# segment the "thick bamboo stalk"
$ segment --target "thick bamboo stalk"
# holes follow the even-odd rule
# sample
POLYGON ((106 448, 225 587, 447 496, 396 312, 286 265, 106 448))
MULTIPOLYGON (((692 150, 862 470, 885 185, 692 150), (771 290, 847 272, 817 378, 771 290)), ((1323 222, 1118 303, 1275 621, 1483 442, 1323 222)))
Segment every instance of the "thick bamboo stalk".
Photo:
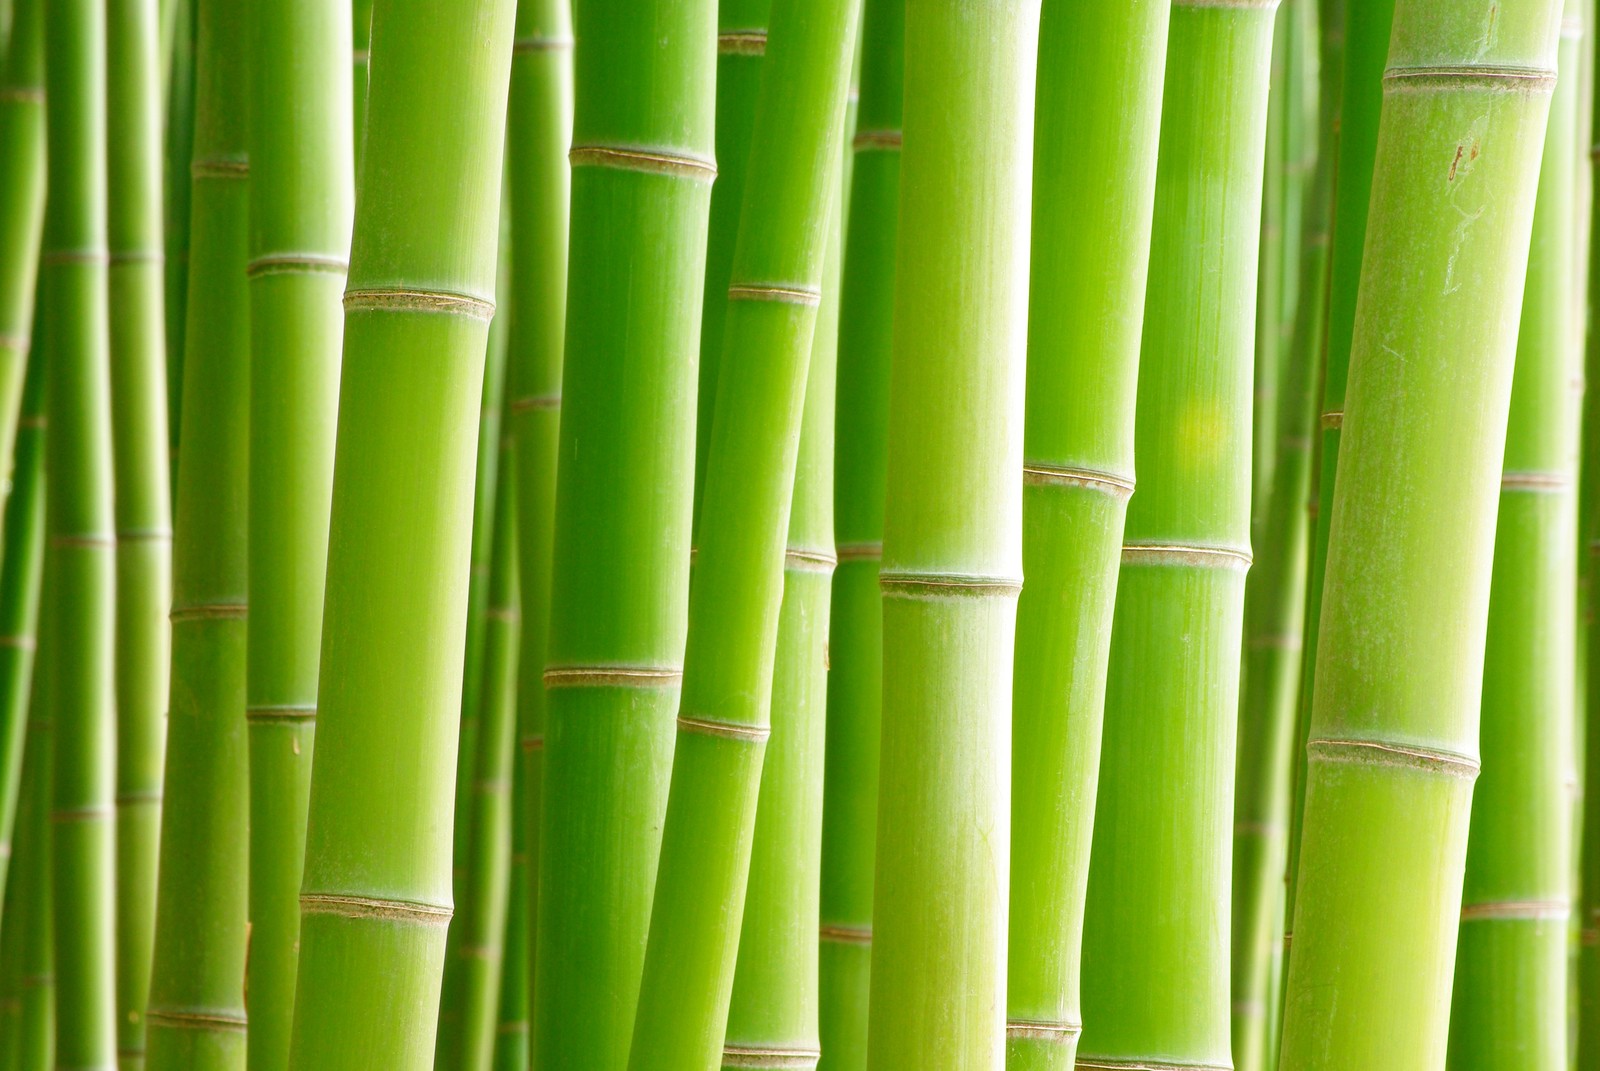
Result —
MULTIPOLYGON (((1579 510, 1585 524, 1583 549, 1587 571, 1580 667, 1585 679, 1578 730, 1583 790, 1580 818, 1579 887, 1579 936, 1578 1005, 1576 1031, 1576 1066, 1583 1067, 1600 1061, 1600 676, 1593 667, 1600 665, 1600 628, 1595 624, 1600 603, 1600 585, 1595 577, 1600 560, 1600 525, 1595 488, 1600 466, 1600 388, 1585 391, 1579 510)), ((1600 272, 1592 262, 1600 248, 1592 229, 1600 224, 1600 212, 1591 217, 1588 272, 1583 297, 1591 311, 1600 307, 1600 272)), ((1591 319, 1588 325, 1584 380, 1590 384, 1600 383, 1600 335, 1591 319)), ((1600 109, 1594 109, 1588 126, 1582 128, 1591 176, 1600 168, 1600 109)), ((1600 49, 1600 32, 1594 32, 1588 42, 1593 49, 1600 49)), ((1591 68, 1599 58, 1591 51, 1591 68)))
POLYGON ((1028 579, 1018 606, 1013 715, 1007 1065, 1013 1071, 1071 1071, 1081 1030, 1079 959, 1096 794, 1107 665, 1125 515, 1134 480, 1134 415, 1170 4, 1164 0, 1125 5, 1046 5, 1042 14, 1036 135, 1023 514, 1023 569, 1028 579))
POLYGON ((109 355, 106 136, 106 16, 99 0, 48 0, 45 7, 47 150, 51 164, 41 269, 46 346, 50 355, 48 445, 51 487, 46 512, 48 585, 59 606, 43 661, 55 732, 51 821, 57 1036, 56 1062, 61 1067, 106 1068, 116 1063, 115 882, 116 706, 113 674, 115 572, 109 355))
POLYGON ((43 59, 43 28, 45 0, 22 0, 16 5, 14 27, 0 61, 0 168, 0 474, 9 474, 34 312, 46 186, 45 75, 43 59))
POLYGON ((508 0, 380 0, 375 6, 363 171, 349 277, 319 687, 318 759, 312 776, 302 897, 301 943, 290 1067, 323 1071, 373 1067, 417 1071, 432 1065, 446 930, 451 911, 451 813, 461 691, 475 442, 496 265, 495 250, 513 10, 508 0))
POLYGON ((339 6, 322 0, 259 0, 251 8, 249 254, 250 353, 248 559, 250 616, 245 703, 249 759, 249 1065, 256 1071, 285 1071, 289 1058, 300 917, 298 904, 315 733, 323 599, 343 323, 343 292, 354 198, 349 20, 339 6))
POLYGON ((1473 793, 1450 1021, 1449 1067, 1466 1071, 1554 1071, 1567 1067, 1567 962, 1571 888, 1571 811, 1567 780, 1575 704, 1576 467, 1580 430, 1570 384, 1579 371, 1573 344, 1576 146, 1579 30, 1577 0, 1568 0, 1538 184, 1500 487, 1484 668, 1480 747, 1487 761, 1473 793))
POLYGON ((838 562, 831 593, 820 906, 819 1007, 820 1071, 863 1071, 866 1062, 881 703, 882 610, 878 582, 883 533, 890 355, 899 206, 904 5, 896 0, 865 0, 862 19, 861 86, 853 153, 838 346, 835 474, 835 533, 838 562))
POLYGON ((170 485, 176 487, 183 379, 182 367, 186 349, 188 279, 193 178, 191 170, 195 134, 196 50, 199 0, 167 0, 171 29, 167 57, 164 202, 165 206, 165 332, 167 350, 168 426, 170 485))
MULTIPOLYGON (((571 188, 571 232, 548 653, 544 678, 548 691, 539 846, 533 1064, 568 1071, 619 1071, 625 1067, 645 949, 668 783, 684 646, 693 491, 695 387, 714 132, 715 5, 707 0, 583 0, 584 46, 576 55, 571 188)), ((559 41, 559 24, 540 22, 539 31, 559 41)))
POLYGON ((1175 3, 1170 24, 1148 290, 1144 310, 1135 447, 1140 482, 1126 521, 1109 666, 1100 785, 1087 894, 1083 962, 1085 1032, 1076 1066, 1099 1069, 1147 1065, 1211 1068, 1230 1065, 1228 920, 1235 745, 1245 572, 1250 564, 1250 464, 1252 364, 1263 155, 1275 1, 1175 3))
POLYGON ((1284 1071, 1368 1066, 1437 1067, 1443 1063, 1473 777, 1497 499, 1517 328, 1560 13, 1555 1, 1485 9, 1481 3, 1402 0, 1396 5, 1375 163, 1325 577, 1281 1063, 1284 1071))
POLYGON ((908 4, 905 23, 904 126, 884 529, 882 755, 867 1065, 875 1070, 943 1066, 996 1071, 1004 1065, 1013 635, 1022 561, 1023 402, 1035 74, 1039 19, 1037 2, 908 4))
POLYGON ((248 746, 245 713, 250 335, 248 282, 249 210, 247 135, 249 28, 246 8, 225 0, 199 0, 196 57, 196 124, 193 175, 192 266, 188 293, 181 438, 187 450, 175 486, 170 701, 160 847, 155 944, 148 1021, 148 1064, 152 1071, 238 1071, 245 1066, 247 1049, 244 992, 248 910, 248 746))

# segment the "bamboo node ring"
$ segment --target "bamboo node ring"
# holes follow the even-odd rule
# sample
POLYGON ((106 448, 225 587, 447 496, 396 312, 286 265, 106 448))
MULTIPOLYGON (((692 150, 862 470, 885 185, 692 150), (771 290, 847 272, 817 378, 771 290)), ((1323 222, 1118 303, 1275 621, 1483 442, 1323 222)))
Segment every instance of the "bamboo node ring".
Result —
POLYGON ((544 750, 544 738, 542 735, 523 738, 520 742, 522 749, 527 752, 539 752, 544 750))
POLYGON ((0 103, 19 103, 44 104, 46 99, 45 91, 42 87, 0 86, 0 103))
POLYGON ((1307 743, 1308 757, 1326 762, 1371 766, 1386 766, 1469 779, 1476 778, 1481 765, 1476 758, 1438 749, 1361 740, 1314 739, 1307 743))
POLYGON ((36 638, 31 635, 17 634, 0 636, 0 648, 23 650, 34 650, 37 646, 36 638))
POLYGON ((111 250, 109 254, 109 262, 113 265, 142 264, 160 264, 165 262, 165 255, 163 251, 150 249, 128 249, 126 250, 111 250))
POLYGON ((118 530, 115 534, 116 543, 167 543, 172 541, 173 533, 171 529, 165 528, 132 528, 118 530))
POLYGON ((883 554, 883 545, 881 541, 875 542, 840 543, 835 550, 838 562, 881 561, 883 554))
POLYGON ((1066 1021, 1008 1020, 1005 1030, 1008 1039, 1063 1043, 1071 1041, 1079 1037, 1083 1029, 1080 1023, 1066 1021))
POLYGON ((1121 561, 1124 566, 1165 566, 1207 568, 1222 568, 1240 571, 1248 570, 1252 563, 1252 554, 1247 550, 1230 547, 1195 544, 1132 543, 1123 545, 1121 561))
POLYGON ((717 43, 719 55, 764 56, 767 47, 768 33, 763 29, 752 29, 748 30, 726 32, 718 35, 717 43))
POLYGON ((619 146, 584 145, 573 147, 569 154, 569 163, 574 167, 590 166, 633 171, 710 182, 716 177, 717 171, 714 161, 688 154, 668 150, 619 146))
POLYGON ((870 946, 872 942, 872 930, 870 926, 864 927, 824 924, 819 929, 819 938, 826 942, 859 946, 870 946))
POLYGON ((533 53, 571 50, 574 46, 574 38, 570 36, 542 36, 534 35, 515 39, 513 43, 513 53, 533 53))
POLYGON ((302 704, 255 705, 246 708, 245 715, 247 723, 307 723, 316 721, 318 710, 317 704, 302 704))
POLYGON ((678 730, 685 733, 723 738, 750 743, 764 743, 771 734, 771 729, 766 726, 755 725, 681 715, 677 719, 678 730))
POLYGON ((1233 1071, 1232 1066, 1223 1065, 1192 1063, 1177 1063, 1137 1058, 1125 1059, 1088 1056, 1079 1055, 1076 1062, 1077 1071, 1233 1071))
POLYGON ((1572 488, 1572 479, 1569 473, 1558 471, 1505 471, 1502 475, 1500 487, 1504 491, 1542 493, 1560 493, 1572 488))
POLYGON ((251 278, 272 274, 345 274, 348 270, 348 261, 341 257, 307 253, 286 252, 264 255, 251 260, 246 267, 246 276, 251 278))
POLYGON ((838 560, 835 554, 826 550, 811 550, 799 548, 790 548, 785 550, 784 561, 785 571, 808 572, 826 574, 831 574, 837 565, 838 560))
POLYGON ((486 322, 492 319, 495 309, 493 301, 467 294, 452 291, 397 287, 347 289, 343 299, 345 311, 383 311, 452 314, 458 313, 486 322))
POLYGON ((1342 429, 1344 414, 1343 410, 1331 410, 1320 415, 1320 424, 1323 429, 1328 430, 1342 429))
POLYGON ((59 809, 52 812, 51 820, 56 823, 63 824, 111 819, 115 816, 114 807, 95 804, 85 806, 59 809))
POLYGON ((1277 0, 1174 0, 1174 7, 1197 8, 1265 8, 1277 6, 1277 0))
POLYGON ((1116 500, 1130 497, 1135 488, 1134 480, 1112 473, 1099 470, 1050 465, 1036 462, 1029 462, 1024 465, 1023 471, 1025 486, 1051 486, 1081 488, 1105 493, 1116 500))
POLYGON ((1383 75, 1386 88, 1403 89, 1453 88, 1468 87, 1506 91, 1548 92, 1554 88, 1557 73, 1549 68, 1508 65, 1443 65, 1389 68, 1383 75))
POLYGON ((946 574, 880 572, 879 585, 884 596, 917 599, 929 599, 959 597, 1016 597, 1022 589, 1021 578, 950 573, 946 574))
POLYGON ((188 606, 174 609, 169 613, 169 620, 175 624, 188 621, 209 620, 242 620, 248 617, 248 603, 218 603, 188 606))
POLYGON ((787 1049, 772 1047, 724 1045, 721 1067, 729 1068, 771 1069, 771 1071, 808 1071, 816 1066, 821 1055, 819 1050, 802 1048, 787 1049))
POLYGON ((562 398, 560 393, 524 397, 512 401, 510 408, 513 413, 536 411, 550 411, 559 410, 562 398))
POLYGON ((110 549, 116 546, 116 537, 95 533, 84 533, 78 534, 62 533, 51 536, 49 542, 52 547, 86 549, 110 549))
POLYGON ((191 177, 195 179, 241 179, 249 177, 249 159, 241 157, 220 157, 218 158, 196 159, 191 165, 191 177))
POLYGON ((431 926, 447 926, 453 914, 451 906, 351 895, 306 893, 299 896, 303 915, 326 915, 354 919, 366 919, 397 922, 408 922, 431 926))
POLYGON ((674 687, 681 683, 682 675, 681 666, 602 666, 562 666, 546 668, 543 675, 543 681, 547 689, 566 687, 621 687, 644 688, 674 687))
POLYGON ((223 1010, 153 1009, 146 1010, 145 1019, 148 1026, 191 1031, 230 1033, 244 1033, 247 1029, 247 1017, 223 1010))
POLYGON ((1460 915, 1461 922, 1478 921, 1564 921, 1571 917, 1571 904, 1564 900, 1511 900, 1509 901, 1487 902, 1463 905, 1460 915))
POLYGON ((21 335, 0 332, 0 348, 22 352, 27 350, 30 346, 30 339, 21 335))
POLYGON ((45 251, 41 256, 41 263, 48 266, 108 266, 111 258, 109 251, 103 248, 82 248, 80 249, 58 249, 45 251))
POLYGON ((745 301, 778 303, 812 307, 820 305, 821 291, 812 287, 771 284, 735 284, 728 288, 727 294, 729 301, 745 301))
POLYGON ((903 132, 898 129, 884 129, 880 130, 865 130, 857 132, 852 141, 852 147, 855 152, 899 152, 903 147, 903 132))

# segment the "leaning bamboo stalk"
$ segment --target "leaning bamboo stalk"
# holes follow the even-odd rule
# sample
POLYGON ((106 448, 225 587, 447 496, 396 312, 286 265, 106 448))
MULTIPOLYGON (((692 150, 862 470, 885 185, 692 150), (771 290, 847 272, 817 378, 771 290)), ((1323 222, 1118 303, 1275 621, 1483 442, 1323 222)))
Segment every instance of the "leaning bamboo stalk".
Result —
POLYGON ((312 778, 301 902, 301 941, 290 1066, 328 1071, 368 1067, 420 1071, 432 1064, 447 923, 451 914, 451 813, 461 691, 475 442, 496 264, 495 250, 513 7, 508 1, 380 0, 375 7, 363 181, 356 212, 346 311, 319 688, 318 758, 312 778))
POLYGON ((0 168, 0 476, 10 473, 16 426, 34 314, 46 186, 45 75, 43 59, 44 0, 22 0, 16 5, 14 27, 0 61, 0 168))
POLYGON ((1145 1065, 1226 1066, 1230 1061, 1228 914, 1235 744, 1245 574, 1250 562, 1251 374, 1265 123, 1275 1, 1175 3, 1171 17, 1148 289, 1144 312, 1135 444, 1140 486, 1128 509, 1109 664, 1100 785, 1086 903, 1083 972, 1085 1030, 1077 1067, 1099 1069, 1145 1065))
POLYGON ((1577 90, 1579 77, 1576 0, 1567 0, 1567 17, 1575 32, 1563 32, 1540 170, 1501 476, 1488 618, 1481 715, 1481 749, 1489 760, 1473 794, 1450 1018, 1449 1067, 1466 1071, 1557 1071, 1567 1066, 1567 961, 1571 887, 1568 776, 1575 702, 1576 468, 1579 428, 1570 385, 1577 371, 1573 341, 1577 90))
POLYGON ((248 433, 250 369, 249 293, 246 276, 249 236, 247 130, 248 82, 237 77, 250 40, 245 8, 225 0, 199 0, 196 57, 196 123, 193 177, 192 264, 188 293, 181 438, 187 448, 175 487, 170 698, 161 828, 155 940, 148 1018, 148 1065, 152 1071, 238 1071, 245 1066, 247 1049, 244 993, 248 905, 248 746, 246 725, 248 433))
MULTIPOLYGON (((544 763, 539 843, 533 1063, 567 1071, 620 1071, 625 1066, 646 942, 667 791, 684 646, 693 491, 695 384, 714 132, 715 5, 708 0, 584 0, 584 47, 576 53, 571 188, 571 231, 550 610, 544 763)), ((540 22, 538 30, 557 39, 558 25, 540 22)))
MULTIPOLYGON (((6 927, 20 936, 20 999, 15 1071, 53 1071, 58 1066, 55 1059, 56 1011, 53 938, 51 805, 54 726, 44 695, 43 675, 36 673, 28 701, 27 743, 23 761, 22 792, 18 816, 16 854, 16 916, 6 927)), ((41 633, 47 645, 53 610, 46 606, 41 613, 41 633)))
POLYGON ((822 1071, 861 1071, 866 1063, 881 699, 881 599, 877 582, 882 550, 891 337, 898 224, 902 103, 902 60, 905 5, 897 0, 865 0, 862 22, 862 73, 853 156, 838 345, 835 477, 835 533, 838 562, 831 593, 820 906, 819 1029, 822 1071))
POLYGON ((113 678, 115 564, 113 511, 108 304, 105 9, 97 0, 49 0, 45 21, 47 149, 51 165, 44 231, 41 275, 46 347, 50 355, 48 445, 51 487, 47 502, 46 582, 59 606, 43 662, 55 730, 52 821, 52 859, 58 1066, 100 1068, 115 1065, 117 1041, 115 974, 115 684, 113 678))
POLYGON ((1472 784, 1478 767, 1478 716, 1497 501, 1517 331, 1560 14, 1557 0, 1493 8, 1493 33, 1485 36, 1486 11, 1480 3, 1399 1, 1395 8, 1355 325, 1324 588, 1281 1064, 1284 1071, 1371 1066, 1438 1067, 1444 1062, 1472 784))
POLYGON ((868 1048, 870 1068, 951 1066, 998 1071, 1005 1062, 1006 985, 1013 636, 1022 561, 1023 396, 1038 3, 907 4, 905 25, 904 126, 884 522, 882 759, 877 834, 868 1048))
POLYGON ((354 194, 348 16, 326 0, 261 0, 250 13, 250 230, 248 276, 250 335, 248 566, 250 614, 245 701, 249 759, 249 1065, 257 1071, 282 1071, 288 1066, 300 921, 298 900, 316 724, 319 654, 343 323, 342 303, 354 194))
POLYGON ((1134 417, 1170 4, 1044 6, 1036 135, 1023 512, 1023 569, 1028 581, 1019 600, 1013 710, 1007 1065, 1012 1071, 1071 1069, 1081 1028, 1079 963, 1112 621, 1127 504, 1134 480, 1134 417))

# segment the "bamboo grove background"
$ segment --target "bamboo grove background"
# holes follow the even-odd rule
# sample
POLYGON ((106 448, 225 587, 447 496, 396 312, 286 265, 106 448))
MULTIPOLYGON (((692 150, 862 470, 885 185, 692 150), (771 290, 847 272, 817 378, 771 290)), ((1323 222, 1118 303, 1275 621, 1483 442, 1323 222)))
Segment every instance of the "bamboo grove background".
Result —
POLYGON ((1600 1064, 1600 659, 1600 495, 1594 304, 1595 0, 41 0, 0 0, 0 768, 0 1071, 702 1071, 749 1068, 837 1071, 1547 1071, 1600 1064))

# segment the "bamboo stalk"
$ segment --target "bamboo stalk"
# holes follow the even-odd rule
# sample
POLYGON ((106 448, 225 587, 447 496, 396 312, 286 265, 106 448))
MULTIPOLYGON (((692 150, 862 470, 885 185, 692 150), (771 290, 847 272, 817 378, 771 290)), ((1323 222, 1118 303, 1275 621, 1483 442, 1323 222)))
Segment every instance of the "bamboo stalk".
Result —
MULTIPOLYGON (((20 936, 20 996, 16 1061, 17 1071, 51 1071, 55 1070, 56 1004, 54 973, 54 916, 52 900, 52 851, 51 808, 54 725, 45 695, 44 675, 36 673, 30 690, 27 737, 22 776, 23 792, 18 814, 16 856, 16 916, 7 928, 20 936)), ((54 611, 47 606, 41 612, 41 634, 48 645, 54 611)))
POLYGON ((248 565, 250 614, 245 702, 249 759, 249 1065, 256 1071, 282 1071, 288 1066, 295 991, 301 874, 316 725, 319 655, 343 324, 342 303, 354 197, 349 21, 338 7, 323 0, 256 2, 250 17, 251 71, 249 298, 250 346, 248 565))
POLYGON ((1132 5, 1045 5, 1041 24, 1039 97, 1036 131, 1023 514, 1023 570, 1028 579, 1018 606, 1013 715, 1007 1065, 1013 1071, 1071 1071, 1081 1030, 1079 956, 1096 793, 1107 665, 1125 516, 1134 478, 1134 415, 1170 4, 1158 2, 1132 5))
POLYGON ((1567 1067, 1567 944, 1571 889, 1571 815, 1567 784, 1575 703, 1576 466, 1580 431, 1570 386, 1577 370, 1573 345, 1576 147, 1579 32, 1577 0, 1568 0, 1542 157, 1507 428, 1488 615, 1480 746, 1488 761, 1473 794, 1450 1022, 1450 1068, 1550 1071, 1567 1067))
MULTIPOLYGON (((533 1063, 566 1071, 620 1071, 625 1066, 646 942, 667 791, 684 645, 693 492, 695 384, 714 131, 715 11, 709 0, 583 0, 584 46, 576 55, 570 216, 571 230, 548 650, 544 679, 548 688, 537 882, 533 1063)), ((563 39, 555 23, 540 23, 549 40, 563 39)))
POLYGON ((0 159, 6 163, 0 169, 0 474, 10 473, 15 435, 35 306, 46 186, 45 75, 43 59, 43 21, 45 0, 20 0, 15 9, 15 20, 0 62, 0 159))
POLYGON ((863 1071, 866 1061, 882 683, 882 614, 878 580, 882 549, 886 476, 889 371, 899 208, 904 4, 893 0, 863 0, 860 101, 854 138, 846 253, 843 267, 838 355, 835 475, 835 531, 838 561, 831 592, 820 907, 819 994, 820 1071, 863 1071))
POLYGON ((372 21, 373 0, 352 0, 352 139, 356 177, 360 174, 361 151, 364 138, 372 21))
POLYGON ((511 767, 511 850, 499 993, 499 1005, 493 1044, 492 1068, 496 1071, 526 1071, 530 1067, 529 1020, 530 971, 529 954, 533 937, 530 921, 533 907, 530 886, 531 867, 529 862, 527 830, 530 809, 526 800, 526 762, 513 760, 511 767))
POLYGON ((1141 487, 1129 505, 1109 664, 1101 774, 1087 895, 1083 960, 1085 1034, 1076 1066, 1096 1069, 1144 1066, 1213 1068, 1230 1065, 1228 913, 1233 787, 1244 581, 1250 558, 1250 398, 1263 159, 1275 0, 1234 3, 1177 3, 1172 11, 1138 391, 1135 451, 1141 487))
POLYGON ((1364 1066, 1437 1067, 1443 1063, 1472 784, 1477 768, 1477 732, 1496 507, 1516 333, 1559 22, 1559 2, 1496 7, 1492 34, 1485 36, 1486 11, 1475 2, 1396 3, 1354 334, 1325 580, 1281 1066, 1286 1071, 1364 1066))
POLYGON ((148 1064, 152 1071, 237 1071, 246 1065, 245 967, 248 918, 249 799, 246 709, 249 392, 251 365, 248 283, 249 213, 247 129, 249 30, 245 7, 222 0, 199 0, 193 177, 192 264, 188 294, 181 439, 187 451, 175 486, 170 699, 161 829, 155 940, 148 1020, 148 1064))
MULTIPOLYGON (((1585 1067, 1600 1059, 1600 782, 1600 679, 1593 667, 1600 664, 1600 627, 1596 627, 1596 609, 1600 604, 1600 585, 1596 579, 1596 563, 1600 561, 1600 517, 1597 513, 1596 476, 1600 469, 1600 389, 1586 390, 1582 430, 1583 455, 1580 468, 1579 511, 1584 521, 1585 606, 1578 667, 1584 676, 1575 755, 1581 756, 1582 796, 1579 823, 1579 960, 1577 978, 1576 1066, 1585 1067)), ((1583 298, 1592 311, 1600 300, 1600 273, 1591 262, 1600 252, 1600 243, 1594 240, 1593 228, 1600 225, 1600 213, 1590 216, 1589 264, 1583 298)), ((1591 176, 1600 166, 1600 109, 1591 109, 1588 126, 1581 128, 1591 176)), ((1600 383, 1600 333, 1590 321, 1587 325, 1584 378, 1588 384, 1600 383)), ((1599 32, 1590 35, 1591 48, 1600 49, 1599 32)), ((1596 54, 1590 53, 1590 67, 1595 66, 1596 54)))
POLYGON ((877 1069, 942 1066, 999 1069, 1004 1062, 1013 634, 1022 560, 1023 390, 1038 3, 908 4, 905 23, 904 126, 884 529, 882 749, 867 1066, 877 1069))
POLYGON ((117 1030, 115 979, 115 700, 113 675, 115 563, 110 427, 105 66, 107 32, 104 6, 94 0, 49 0, 45 21, 47 152, 51 163, 41 267, 46 346, 50 354, 48 447, 51 485, 46 514, 48 585, 59 606, 43 661, 56 736, 51 817, 57 1036, 56 1062, 61 1067, 108 1068, 116 1062, 117 1030))
POLYGON ((474 453, 495 270, 495 246, 513 8, 506 0, 482 0, 466 6, 441 0, 380 0, 375 6, 363 169, 366 175, 357 207, 348 290, 319 688, 318 758, 312 777, 302 895, 301 944, 290 1067, 328 1071, 372 1067, 417 1071, 432 1065, 446 928, 451 912, 450 821, 461 693, 474 453))
POLYGON ((1268 112, 1261 206, 1261 239, 1258 252, 1252 440, 1252 536, 1262 523, 1272 480, 1272 465, 1277 445, 1276 438, 1279 379, 1283 370, 1282 338, 1277 326, 1285 303, 1286 245, 1284 240, 1290 110, 1288 106, 1290 10, 1274 23, 1268 99, 1268 112))
POLYGON ((164 202, 165 206, 165 335, 167 347, 168 428, 170 485, 176 488, 186 334, 191 211, 193 187, 191 167, 194 154, 196 83, 195 51, 197 42, 199 0, 167 0, 171 30, 167 57, 164 202))

